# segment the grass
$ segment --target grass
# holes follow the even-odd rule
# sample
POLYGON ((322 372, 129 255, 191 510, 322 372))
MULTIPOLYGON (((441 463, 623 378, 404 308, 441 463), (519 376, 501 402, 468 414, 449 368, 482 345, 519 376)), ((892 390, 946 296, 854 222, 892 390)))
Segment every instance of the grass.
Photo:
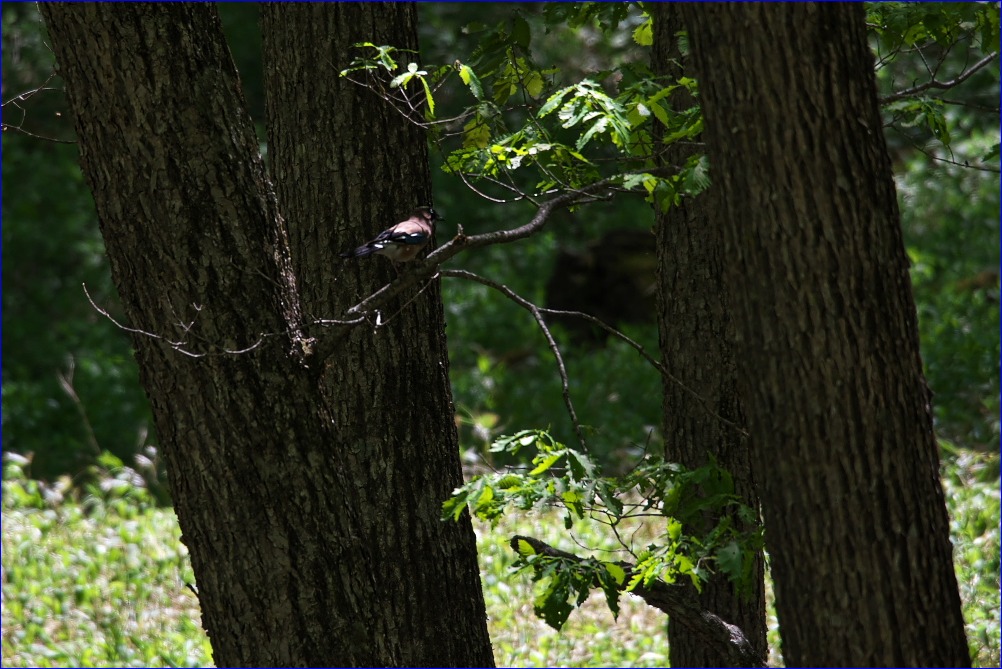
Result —
MULTIPOLYGON (((193 578, 173 510, 157 508, 150 497, 121 473, 71 500, 66 480, 47 488, 24 478, 16 461, 8 460, 4 471, 2 666, 210 666, 212 650, 201 627, 197 599, 184 584, 193 578)), ((600 595, 593 595, 558 634, 532 613, 533 585, 526 574, 511 575, 512 554, 506 543, 513 534, 528 534, 571 551, 611 547, 609 539, 576 525, 576 545, 569 540, 556 513, 503 520, 496 528, 477 523, 476 528, 484 591, 498 666, 667 666, 668 654, 664 617, 632 596, 623 596, 618 620, 614 620, 600 595)), ((999 666, 999 456, 964 453, 948 458, 943 481, 950 507, 958 578, 975 666, 999 666)), ((769 635, 774 663, 779 661, 777 623, 772 616, 769 635)))

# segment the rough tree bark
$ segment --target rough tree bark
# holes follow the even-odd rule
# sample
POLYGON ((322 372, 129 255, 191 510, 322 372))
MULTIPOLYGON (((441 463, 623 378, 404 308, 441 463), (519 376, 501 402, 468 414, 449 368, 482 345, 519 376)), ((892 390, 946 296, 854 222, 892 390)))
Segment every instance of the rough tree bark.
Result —
MULTIPOLYGON (((312 315, 304 319, 285 226, 264 169, 214 7, 200 4, 112 5, 89 3, 41 5, 75 119, 83 168, 93 191, 115 283, 133 332, 142 380, 152 405, 177 512, 197 581, 203 616, 218 666, 487 665, 492 661, 470 527, 438 523, 440 497, 458 481, 458 456, 442 351, 440 305, 427 294, 362 347, 357 332, 325 370, 305 329, 313 316, 333 316, 337 301, 319 306, 315 289, 304 303, 312 315)), ((302 204, 303 195, 290 188, 298 225, 335 225, 347 239, 349 222, 375 223, 352 202, 356 219, 330 218, 330 200, 302 204)), ((408 201, 428 191, 421 153, 412 180, 372 189, 375 199, 392 192, 408 201)), ((298 263, 306 286, 329 285, 331 269, 316 260, 298 263)), ((377 143, 369 146, 372 161, 396 159, 377 143)), ((327 133, 323 151, 337 156, 339 138, 327 133)), ((331 259, 336 249, 324 247, 313 252, 331 259)), ((412 31, 412 18, 392 24, 412 31)), ((292 67, 296 56, 273 66, 292 67)))
MULTIPOLYGON (((658 316, 661 355, 666 368, 687 387, 663 375, 665 458, 693 468, 705 465, 711 455, 732 474, 736 492, 752 509, 759 506, 752 479, 748 443, 737 427, 745 424, 738 388, 733 338, 723 287, 722 231, 719 216, 713 215, 714 187, 696 198, 689 198, 657 216, 658 290, 658 316)), ((754 583, 749 593, 740 596, 725 574, 715 574, 697 597, 702 607, 741 628, 763 664, 767 656, 763 564, 760 552, 752 568, 754 583)), ((678 79, 683 73, 676 35, 682 28, 676 4, 656 4, 651 6, 655 25, 651 67, 656 74, 678 79)), ((684 621, 672 616, 668 625, 671 666, 727 666, 732 656, 727 648, 710 644, 690 633, 684 621)), ((694 151, 693 146, 675 144, 665 147, 661 160, 666 164, 683 164, 694 151)), ((684 89, 677 89, 669 100, 680 111, 696 104, 684 89)))
POLYGON ((786 663, 796 666, 969 666, 930 411, 930 397, 922 374, 915 312, 890 165, 882 132, 862 5, 840 4, 680 5, 700 88, 716 191, 724 211, 725 287, 735 325, 739 385, 751 434, 753 467, 761 498, 786 663))
MULTIPOLYGON (((423 282, 382 309, 390 327, 355 329, 325 366, 322 377, 323 401, 339 427, 338 440, 351 455, 340 462, 354 483, 363 511, 354 530, 379 546, 368 568, 382 580, 379 605, 384 625, 401 627, 404 645, 393 652, 406 664, 463 663, 493 665, 471 522, 467 516, 458 523, 440 521, 441 503, 462 481, 438 279, 423 288, 423 282)), ((261 8, 271 168, 288 225, 305 314, 319 317, 337 315, 398 275, 385 259, 345 260, 335 252, 353 247, 408 215, 416 205, 432 203, 426 134, 377 96, 337 75, 359 53, 353 45, 364 41, 418 50, 416 6, 410 3, 268 3, 261 8)))

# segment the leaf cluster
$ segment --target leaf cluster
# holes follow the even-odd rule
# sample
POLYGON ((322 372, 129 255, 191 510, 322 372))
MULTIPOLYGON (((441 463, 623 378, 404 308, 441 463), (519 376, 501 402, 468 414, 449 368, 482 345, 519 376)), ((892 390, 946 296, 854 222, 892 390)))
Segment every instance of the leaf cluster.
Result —
POLYGON ((530 466, 477 476, 458 489, 443 503, 443 518, 458 520, 467 506, 476 517, 496 524, 511 507, 526 511, 561 507, 566 530, 581 522, 605 524, 635 560, 635 564, 607 562, 591 558, 562 557, 538 552, 525 542, 516 546, 520 557, 516 569, 528 569, 541 584, 535 610, 547 623, 559 629, 575 606, 580 606, 594 587, 603 590, 611 612, 618 614, 618 592, 649 586, 656 580, 671 584, 686 578, 699 590, 717 568, 745 592, 752 584, 755 554, 762 546, 762 531, 755 511, 742 503, 735 493, 732 477, 714 461, 693 470, 649 456, 624 476, 604 477, 588 455, 558 442, 548 433, 540 430, 525 430, 496 440, 490 450, 515 455, 524 450, 532 451, 530 466), (656 540, 637 553, 621 539, 618 530, 626 521, 640 519, 657 525, 656 540))
MULTIPOLYGON (((643 195, 647 201, 667 208, 685 194, 697 194, 709 185, 707 162, 698 155, 688 163, 663 169, 658 156, 664 145, 679 141, 694 142, 703 128, 698 106, 677 110, 668 103, 672 93, 682 88, 695 95, 696 83, 690 78, 671 80, 655 76, 645 65, 634 63, 595 73, 579 81, 561 82, 558 68, 540 66, 532 56, 532 27, 518 14, 492 28, 479 24, 467 25, 465 31, 483 34, 478 47, 465 62, 457 60, 452 65, 419 67, 416 62, 397 62, 402 51, 391 46, 360 43, 360 55, 340 74, 374 90, 406 114, 422 109, 424 124, 445 156, 443 171, 463 178, 472 187, 488 191, 495 197, 531 198, 534 194, 571 191, 621 173, 618 189, 643 195), (456 77, 469 97, 454 115, 440 118, 434 95, 456 77), (412 95, 405 94, 407 85, 417 81, 421 86, 412 95), (662 139, 660 144, 652 140, 656 131, 662 139)), ((619 23, 625 10, 589 4, 546 8, 547 21, 619 23)), ((641 44, 650 44, 650 19, 636 29, 633 38, 641 44)))

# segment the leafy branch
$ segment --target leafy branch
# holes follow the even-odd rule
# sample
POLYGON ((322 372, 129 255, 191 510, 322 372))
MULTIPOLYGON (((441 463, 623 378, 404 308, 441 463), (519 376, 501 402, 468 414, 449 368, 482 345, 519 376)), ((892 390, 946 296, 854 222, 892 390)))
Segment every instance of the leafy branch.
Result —
POLYGON ((521 556, 520 569, 532 569, 540 588, 536 603, 537 613, 549 624, 559 630, 575 606, 582 604, 591 588, 601 588, 614 615, 618 614, 618 593, 651 590, 683 581, 700 590, 715 569, 725 574, 740 591, 747 592, 754 574, 754 554, 762 547, 762 533, 756 512, 737 498, 730 474, 713 462, 693 470, 649 456, 622 477, 602 477, 595 463, 585 454, 561 444, 545 431, 527 430, 496 440, 489 450, 514 455, 525 449, 533 451, 528 472, 519 467, 474 477, 443 503, 443 519, 459 519, 467 506, 475 517, 494 523, 511 507, 522 511, 555 507, 563 510, 565 527, 570 530, 576 522, 594 522, 607 526, 621 549, 635 560, 626 566, 594 559, 556 560, 513 543, 521 556), (634 522, 656 522, 658 534, 650 544, 640 550, 622 540, 619 529, 634 522), (707 518, 715 518, 714 524, 706 528, 707 518), (574 606, 567 602, 573 593, 576 597, 574 606))
MULTIPOLYGON (((577 596, 579 606, 594 587, 600 587, 606 595, 611 609, 618 612, 618 604, 613 603, 627 581, 632 582, 634 566, 624 562, 604 562, 591 558, 584 558, 555 548, 535 538, 517 535, 510 540, 510 547, 516 552, 523 567, 532 569, 535 580, 550 578, 551 582, 542 601, 537 601, 537 615, 558 618, 571 607, 565 602, 572 594, 577 596), (567 575, 564 579, 553 578, 560 573, 567 575), (564 606, 559 606, 562 595, 564 606)), ((766 666, 741 629, 702 607, 691 590, 659 580, 655 580, 648 584, 638 583, 630 591, 651 606, 660 610, 684 626, 688 632, 710 646, 723 649, 733 667, 762 667, 766 666)))

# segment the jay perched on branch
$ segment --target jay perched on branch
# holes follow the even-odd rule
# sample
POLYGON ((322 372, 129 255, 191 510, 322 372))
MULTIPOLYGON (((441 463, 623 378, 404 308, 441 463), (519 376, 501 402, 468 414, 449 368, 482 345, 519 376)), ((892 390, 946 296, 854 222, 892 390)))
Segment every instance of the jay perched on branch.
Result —
POLYGON ((395 262, 406 262, 414 259, 431 238, 434 231, 435 222, 442 219, 431 206, 419 206, 409 218, 385 230, 370 241, 355 249, 339 254, 344 258, 363 257, 375 254, 384 256, 395 262))

